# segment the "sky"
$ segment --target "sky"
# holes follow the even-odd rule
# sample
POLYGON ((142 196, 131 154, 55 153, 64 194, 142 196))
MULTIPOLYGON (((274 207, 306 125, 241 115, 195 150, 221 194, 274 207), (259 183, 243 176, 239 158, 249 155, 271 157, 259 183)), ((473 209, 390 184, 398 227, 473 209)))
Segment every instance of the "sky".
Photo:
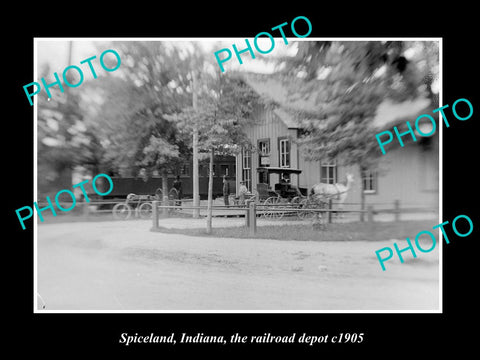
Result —
MULTIPOLYGON (((288 45, 285 44, 282 38, 275 38, 275 45, 272 51, 266 55, 262 55, 255 51, 256 58, 253 60, 248 52, 241 54, 243 64, 239 64, 235 56, 231 44, 235 44, 240 51, 246 48, 245 38, 205 38, 201 39, 195 38, 157 38, 161 41, 173 41, 179 46, 183 45, 188 46, 190 41, 195 41, 200 44, 207 56, 211 53, 211 58, 214 59, 214 53, 224 48, 228 48, 232 53, 231 59, 223 64, 226 71, 230 70, 254 72, 255 73, 272 73, 274 69, 273 63, 267 63, 261 60, 262 56, 265 59, 289 55, 292 56, 296 54, 297 49, 296 42, 301 41, 309 41, 320 40, 315 38, 307 38, 303 39, 293 38, 287 38, 288 45)), ((99 56, 100 54, 96 46, 116 40, 127 40, 140 41, 139 39, 125 38, 73 38, 72 64, 68 64, 68 41, 64 38, 53 39, 47 38, 36 38, 37 46, 37 62, 40 69, 44 64, 49 63, 51 72, 56 72, 60 74, 64 68, 70 65, 80 65, 80 61, 95 55, 99 56)), ((258 47, 261 49, 267 49, 271 46, 269 38, 258 38, 258 47)), ((411 48, 405 54, 408 58, 414 55, 415 50, 411 48)), ((219 56, 223 59, 226 52, 222 52, 219 56)), ((156 39, 150 38, 145 38, 146 41, 151 41, 156 39)), ((253 46, 253 39, 249 39, 250 44, 253 46)), ((433 85, 437 87, 438 83, 433 85)))
MULTIPOLYGON (((72 59, 70 64, 68 64, 68 45, 69 41, 62 38, 57 39, 37 39, 37 62, 39 69, 45 64, 49 64, 51 71, 59 73, 63 72, 64 68, 70 65, 80 65, 80 61, 95 55, 100 56, 97 50, 95 44, 99 45, 115 40, 115 38, 98 40, 86 38, 81 40, 73 38, 72 59)), ((230 70, 237 70, 264 73, 269 73, 273 72, 273 67, 271 64, 267 65, 259 59, 258 52, 253 60, 247 52, 241 56, 244 64, 240 65, 234 55, 232 57, 230 61, 224 63, 226 71, 230 70)), ((229 47, 233 54, 232 44, 236 44, 239 51, 245 48, 245 39, 241 38, 219 38, 217 39, 205 39, 201 41, 197 40, 206 53, 211 53, 212 58, 214 58, 214 52, 229 47)), ((292 55, 296 53, 296 47, 293 39, 288 38, 289 44, 285 45, 282 38, 275 38, 275 46, 271 53, 263 56, 277 56, 292 55)), ((259 38, 258 45, 260 49, 268 49, 271 41, 267 38, 259 38)), ((180 46, 187 43, 182 39, 169 39, 174 41, 180 46)), ((253 41, 249 38, 249 42, 253 45, 253 41)))

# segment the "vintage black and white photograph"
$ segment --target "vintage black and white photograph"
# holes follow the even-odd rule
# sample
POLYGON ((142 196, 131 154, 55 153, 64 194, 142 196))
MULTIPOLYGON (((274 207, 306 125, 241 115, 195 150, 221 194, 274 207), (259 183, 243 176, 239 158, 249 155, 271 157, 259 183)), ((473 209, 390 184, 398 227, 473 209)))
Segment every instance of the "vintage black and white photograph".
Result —
MULTIPOLYGON (((25 106, 33 106, 35 117, 35 206, 17 211, 20 228, 34 228, 35 240, 34 312, 442 312, 442 262, 441 213, 441 184, 442 79, 442 41, 438 38, 289 38, 263 36, 253 39, 233 38, 35 38, 35 77, 25 89, 25 106)), ((468 116, 468 103, 459 101, 455 108, 459 117, 468 116)), ((450 106, 444 113, 455 122, 450 106)))

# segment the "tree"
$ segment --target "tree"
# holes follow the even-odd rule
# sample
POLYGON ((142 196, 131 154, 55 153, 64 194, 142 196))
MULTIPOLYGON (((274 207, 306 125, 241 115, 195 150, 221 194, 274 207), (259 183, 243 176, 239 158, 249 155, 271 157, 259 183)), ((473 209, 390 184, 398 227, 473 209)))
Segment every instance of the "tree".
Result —
MULTIPOLYGON (((64 180, 60 185, 66 187, 71 186, 71 173, 73 168, 79 165, 95 174, 101 172, 124 175, 138 174, 140 169, 145 169, 148 176, 155 170, 161 169, 164 174, 171 168, 180 155, 189 151, 182 138, 178 137, 175 125, 165 120, 162 115, 181 108, 187 97, 186 90, 188 83, 183 68, 179 50, 159 42, 146 43, 142 42, 114 42, 108 45, 121 53, 122 65, 114 74, 98 74, 99 79, 85 80, 80 88, 71 89, 64 84, 62 93, 58 87, 51 87, 52 98, 48 99, 43 91, 37 96, 38 106, 38 154, 39 172, 46 175, 40 177, 39 188, 47 189, 46 179, 57 177, 64 180)), ((47 80, 52 76, 47 64, 40 72, 47 80)), ((79 79, 70 79, 70 83, 77 83, 79 79)), ((166 186, 166 176, 164 176, 164 189, 166 186)), ((70 55, 67 64, 71 64, 70 55)), ((67 76, 74 76, 71 71, 67 76)))
POLYGON ((209 154, 209 176, 207 222, 207 233, 211 233, 212 212, 213 166, 215 153, 230 154, 237 154, 241 147, 251 144, 243 131, 244 126, 250 121, 250 115, 258 100, 257 94, 238 77, 214 73, 203 72, 202 76, 198 79, 197 108, 188 107, 173 116, 169 117, 174 120, 189 132, 196 123, 199 134, 200 150, 209 154))
POLYGON ((228 154, 237 153, 242 147, 251 144, 243 131, 244 126, 249 122, 250 116, 257 100, 256 94, 241 80, 224 76, 218 76, 214 81, 211 87, 213 100, 210 106, 203 107, 209 115, 209 121, 205 122, 206 127, 203 132, 204 139, 203 147, 210 148, 209 179, 208 200, 207 227, 207 233, 211 234, 212 228, 212 202, 213 170, 214 152, 217 151, 228 154))
MULTIPOLYGON (((72 184, 72 168, 81 161, 81 152, 82 144, 80 139, 83 131, 84 116, 80 105, 81 97, 79 92, 64 85, 63 92, 56 86, 49 89, 53 97, 49 98, 45 92, 38 93, 36 101, 38 105, 37 128, 37 140, 38 184, 39 192, 44 195, 58 191, 58 187, 69 188, 72 184)), ((52 77, 49 65, 45 64, 40 70, 41 77, 48 79, 52 77)))
MULTIPOLYGON (((423 61, 427 61, 427 65, 432 65, 435 61, 435 46, 397 41, 324 42, 302 42, 298 44, 298 52, 295 57, 281 59, 285 66, 283 72, 284 82, 289 88, 293 97, 306 97, 313 100, 313 106, 295 110, 304 127, 304 135, 301 141, 307 157, 312 160, 331 160, 342 157, 345 165, 358 165, 361 179, 364 171, 377 164, 379 155, 376 142, 372 141, 376 132, 371 123, 381 102, 387 98, 397 101, 402 101, 424 95, 434 100, 434 96, 431 86, 436 75, 434 70, 429 66, 418 66, 423 61), (420 55, 412 61, 407 59, 406 52, 415 48, 420 55)), ((361 205, 364 209, 364 194, 361 190, 361 205)))
POLYGON ((118 51, 122 59, 122 64, 117 73, 117 77, 112 77, 102 84, 104 100, 97 119, 104 129, 104 138, 107 139, 106 146, 105 160, 111 164, 117 173, 124 176, 142 173, 147 177, 160 170, 162 177, 162 189, 167 190, 167 173, 175 169, 180 159, 188 158, 190 153, 189 141, 184 134, 175 123, 167 119, 167 115, 178 111, 189 103, 188 87, 191 81, 188 77, 189 64, 182 55, 180 49, 167 42, 130 42, 113 42, 110 46, 118 51))

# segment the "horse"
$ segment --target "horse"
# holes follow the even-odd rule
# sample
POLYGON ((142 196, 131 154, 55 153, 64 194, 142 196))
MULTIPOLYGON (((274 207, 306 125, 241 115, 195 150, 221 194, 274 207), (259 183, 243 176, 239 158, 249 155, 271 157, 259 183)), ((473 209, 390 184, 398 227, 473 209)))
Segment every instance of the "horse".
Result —
POLYGON ((338 199, 339 209, 343 211, 343 204, 346 199, 349 190, 354 180, 353 175, 347 172, 345 183, 337 183, 333 184, 323 183, 318 183, 312 186, 310 191, 310 195, 314 198, 320 199, 324 198, 331 198, 337 196, 338 199))

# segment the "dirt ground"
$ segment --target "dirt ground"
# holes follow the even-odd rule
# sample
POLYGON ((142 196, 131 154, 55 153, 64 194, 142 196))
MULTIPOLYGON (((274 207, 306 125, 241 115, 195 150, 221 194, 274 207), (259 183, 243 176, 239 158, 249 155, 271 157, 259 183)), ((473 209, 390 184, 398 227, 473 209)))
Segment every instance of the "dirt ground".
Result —
MULTIPOLYGON (((37 291, 48 310, 322 310, 330 311, 343 310, 412 310, 439 311, 439 246, 429 253, 419 253, 416 259, 404 252, 406 262, 401 264, 397 257, 385 263, 387 271, 382 271, 374 251, 404 240, 366 241, 286 241, 253 239, 211 238, 151 232, 151 221, 136 220, 132 221, 78 222, 38 225, 37 250, 37 291)), ((234 222, 242 224, 239 220, 220 219, 213 221, 234 222)))

